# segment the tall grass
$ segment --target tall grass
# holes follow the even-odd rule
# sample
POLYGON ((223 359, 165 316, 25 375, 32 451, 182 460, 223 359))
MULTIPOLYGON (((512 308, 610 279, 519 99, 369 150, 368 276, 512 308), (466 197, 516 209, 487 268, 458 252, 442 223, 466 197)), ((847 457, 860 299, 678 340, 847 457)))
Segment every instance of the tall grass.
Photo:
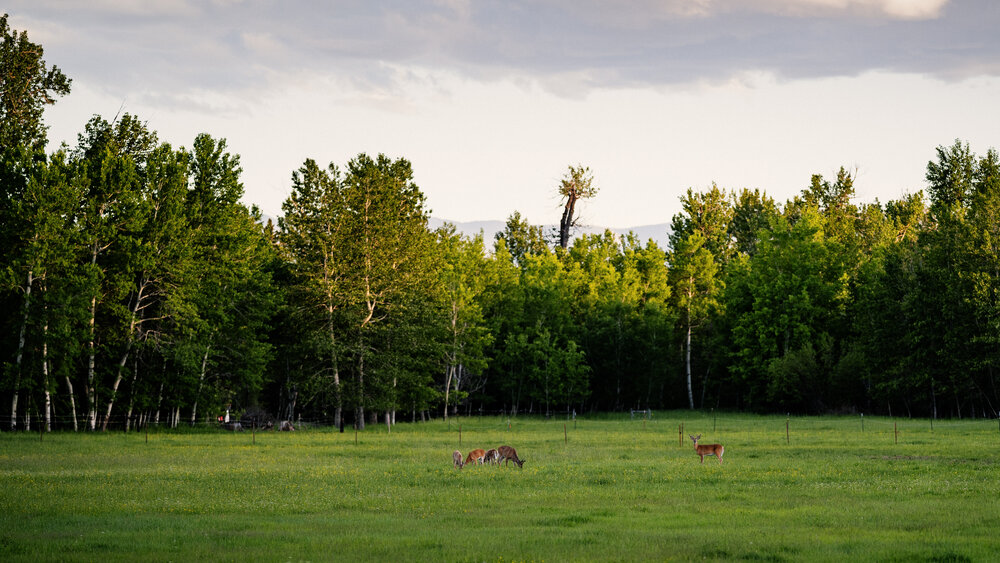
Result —
POLYGON ((0 434, 0 559, 10 561, 374 560, 498 561, 503 560, 789 560, 971 561, 995 559, 1000 551, 1000 432, 996 421, 938 422, 866 418, 863 433, 859 417, 789 418, 666 412, 644 421, 624 415, 573 420, 474 418, 373 428, 359 434, 320 430, 277 433, 167 432, 145 434, 0 434), (512 444, 526 461, 523 467, 469 466, 459 471, 451 465, 451 451, 494 447, 512 444), (722 442, 726 448, 722 465, 713 457, 700 464, 687 435, 701 433, 703 443, 722 442))

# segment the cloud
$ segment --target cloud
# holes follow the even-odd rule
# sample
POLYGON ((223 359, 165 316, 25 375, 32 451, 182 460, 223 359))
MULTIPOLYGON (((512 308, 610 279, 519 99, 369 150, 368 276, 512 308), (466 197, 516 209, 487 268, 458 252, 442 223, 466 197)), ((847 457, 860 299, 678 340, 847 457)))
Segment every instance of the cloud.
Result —
POLYGON ((478 80, 529 80, 566 95, 583 95, 594 88, 655 87, 705 82, 719 83, 747 73, 765 72, 783 79, 857 75, 870 71, 916 73, 951 79, 1000 73, 1000 6, 991 0, 624 0, 522 0, 500 3, 459 0, 422 0, 376 3, 362 1, 281 3, 258 0, 171 1, 109 0, 76 3, 66 0, 12 0, 12 22, 36 26, 47 50, 47 59, 72 75, 128 91, 206 91, 256 92, 305 74, 328 76, 378 92, 404 90, 396 69, 403 66, 453 72, 478 80))
MULTIPOLYGON (((744 8, 778 15, 800 17, 854 17, 878 19, 922 20, 939 18, 949 0, 748 0, 737 4, 744 8)), ((735 1, 731 0, 726 4, 737 5, 735 1)))

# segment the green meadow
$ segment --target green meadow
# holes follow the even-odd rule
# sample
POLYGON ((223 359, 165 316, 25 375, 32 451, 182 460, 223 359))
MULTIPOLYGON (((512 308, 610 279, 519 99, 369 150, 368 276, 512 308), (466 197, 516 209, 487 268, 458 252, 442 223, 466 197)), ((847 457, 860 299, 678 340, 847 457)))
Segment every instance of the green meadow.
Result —
POLYGON ((687 560, 803 561, 985 561, 1000 558, 1000 427, 996 420, 938 421, 872 418, 848 417, 796 418, 655 411, 650 421, 610 415, 569 421, 558 419, 475 417, 368 429, 360 433, 305 428, 295 432, 230 433, 208 430, 81 434, 0 433, 0 561, 305 561, 354 560, 476 561, 687 560), (502 445, 515 446, 525 465, 452 467, 451 452, 502 445), (701 464, 687 435, 701 433, 703 444, 721 442, 726 447, 722 465, 710 456, 701 464))

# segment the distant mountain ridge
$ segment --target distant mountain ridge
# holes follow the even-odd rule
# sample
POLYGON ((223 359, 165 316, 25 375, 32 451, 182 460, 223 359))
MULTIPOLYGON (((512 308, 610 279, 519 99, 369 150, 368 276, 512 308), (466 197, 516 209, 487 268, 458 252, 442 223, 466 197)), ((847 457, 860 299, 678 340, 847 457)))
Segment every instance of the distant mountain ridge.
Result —
MULTIPOLYGON (((504 229, 506 221, 491 220, 464 222, 452 221, 431 216, 428 222, 429 229, 435 229, 441 226, 446 222, 454 224, 457 231, 468 237, 472 237, 482 232, 484 236, 484 242, 487 248, 491 248, 496 234, 504 229)), ((635 234, 644 246, 649 239, 653 239, 661 249, 666 249, 668 241, 669 223, 661 223, 624 228, 609 228, 614 234, 623 235, 631 231, 635 234)), ((606 228, 599 226, 581 226, 576 229, 574 237, 584 234, 602 234, 606 228)), ((277 217, 266 214, 262 214, 260 222, 265 225, 270 219, 277 229, 277 217)), ((558 226, 552 225, 543 225, 544 233, 548 236, 558 226)))
MULTIPOLYGON (((467 236, 471 237, 482 232, 484 237, 484 243, 489 247, 497 234, 505 228, 505 221, 490 220, 465 222, 452 221, 431 216, 428 225, 431 229, 435 229, 447 222, 455 225, 457 231, 467 236)), ((644 246, 649 239, 653 239, 660 248, 667 248, 669 224, 665 223, 622 228, 609 228, 613 233, 622 235, 633 232, 644 246)), ((583 234, 602 234, 607 228, 601 226, 579 226, 573 236, 579 236, 583 234)), ((547 235, 557 228, 555 225, 543 225, 544 231, 547 235)))

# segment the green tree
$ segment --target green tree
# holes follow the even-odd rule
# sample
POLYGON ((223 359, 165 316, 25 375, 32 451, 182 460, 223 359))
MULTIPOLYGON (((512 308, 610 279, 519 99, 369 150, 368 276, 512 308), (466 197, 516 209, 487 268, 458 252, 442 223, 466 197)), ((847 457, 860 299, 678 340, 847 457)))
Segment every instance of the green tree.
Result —
POLYGON ((126 114, 112 124, 97 115, 88 122, 71 157, 81 168, 80 180, 84 193, 80 208, 80 276, 88 296, 87 379, 88 428, 95 431, 97 422, 99 378, 97 372, 98 341, 111 342, 111 334, 99 337, 112 328, 98 322, 98 313, 127 291, 133 281, 111 252, 119 257, 128 256, 128 250, 119 248, 128 240, 126 233, 139 231, 141 219, 141 164, 157 145, 156 135, 135 117, 126 114))
POLYGON ((738 192, 734 192, 731 196, 732 219, 729 224, 728 232, 734 246, 735 253, 752 257, 756 254, 757 246, 761 232, 768 230, 771 222, 779 213, 774 200, 758 190, 743 189, 738 192))
POLYGON ((528 255, 549 253, 549 249, 540 226, 532 226, 516 210, 507 220, 503 231, 496 233, 495 238, 495 247, 502 243, 507 254, 515 265, 522 265, 528 255))
POLYGON ((448 406, 455 408, 463 393, 469 393, 469 380, 483 374, 488 364, 486 352, 493 338, 484 320, 481 297, 487 286, 490 264, 484 254, 482 236, 477 236, 470 240, 455 233, 454 226, 448 225, 437 231, 438 245, 445 255, 440 271, 441 283, 444 293, 444 309, 447 315, 448 342, 445 353, 444 418, 448 419, 448 406), (451 397, 452 385, 457 397, 451 397), (463 382, 467 391, 462 391, 463 382))
POLYGON ((829 247, 823 231, 824 220, 815 207, 805 207, 793 225, 786 217, 779 217, 772 226, 770 237, 759 242, 757 255, 734 271, 726 302, 726 314, 731 316, 734 350, 732 370, 746 386, 747 400, 753 408, 769 407, 823 410, 827 385, 822 373, 802 369, 818 352, 827 350, 827 339, 833 335, 832 324, 842 319, 849 296, 844 268, 837 252, 829 247), (810 374, 808 379, 790 377, 810 374))
POLYGON ((694 409, 691 358, 693 333, 707 321, 716 309, 720 307, 719 295, 725 285, 718 275, 718 267, 711 252, 705 247, 706 241, 701 230, 694 230, 688 237, 677 244, 670 253, 670 284, 672 288, 675 305, 681 314, 680 318, 685 336, 684 346, 685 352, 685 367, 688 403, 690 409, 694 409))
POLYGON ((374 329, 381 323, 390 324, 406 314, 406 305, 413 294, 432 283, 433 264, 431 258, 432 235, 427 229, 427 213, 424 208, 425 196, 413 182, 412 165, 405 159, 391 160, 383 154, 374 159, 362 153, 348 163, 343 189, 347 263, 352 266, 345 271, 349 322, 354 333, 355 373, 354 403, 358 427, 363 429, 366 398, 366 362, 375 350, 374 329))
POLYGON ((301 305, 294 307, 293 318, 303 319, 308 327, 314 327, 320 348, 316 356, 326 358, 309 379, 313 382, 305 387, 316 389, 315 393, 325 393, 332 389, 335 426, 341 424, 343 404, 339 357, 343 348, 337 336, 343 320, 338 316, 345 310, 347 297, 346 279, 348 267, 353 267, 348 254, 347 209, 339 170, 332 162, 324 171, 312 159, 308 159, 292 176, 292 193, 282 205, 284 215, 279 220, 279 241, 287 254, 295 280, 295 286, 288 297, 301 305))
POLYGON ((264 236, 256 209, 248 209, 239 201, 245 191, 239 177, 241 172, 239 156, 227 153, 225 140, 215 140, 205 133, 196 138, 190 156, 189 188, 184 203, 190 247, 184 270, 183 287, 176 298, 171 300, 170 308, 183 327, 182 338, 186 345, 196 350, 197 385, 192 391, 191 424, 196 422, 199 402, 204 398, 215 401, 216 406, 239 390, 251 396, 261 387, 271 346, 264 339, 263 328, 274 310, 276 297, 268 268, 274 250, 264 236), (207 382, 214 382, 209 393, 205 393, 207 382))
POLYGON ((172 313, 162 304, 174 295, 178 284, 177 276, 182 270, 187 247, 184 205, 187 186, 188 156, 184 151, 175 151, 166 143, 151 151, 143 164, 140 179, 140 200, 134 208, 131 225, 121 230, 123 236, 115 254, 115 265, 124 280, 122 298, 111 303, 111 310, 118 324, 115 331, 120 350, 115 372, 109 391, 102 429, 107 429, 120 385, 126 375, 127 362, 137 342, 146 336, 149 327, 172 313))
POLYGON ((49 67, 42 58, 44 53, 42 46, 30 41, 26 31, 19 32, 8 26, 8 14, 4 13, 0 18, 0 71, 0 147, 3 147, 5 170, 12 164, 9 152, 19 150, 36 154, 44 150, 46 142, 46 127, 41 119, 45 106, 53 104, 58 96, 64 96, 70 92, 71 80, 56 66, 49 67))
MULTIPOLYGON (((0 328, 12 330, 16 337, 10 334, 3 340, 17 342, 14 363, 4 370, 12 391, 12 420, 16 418, 16 413, 27 323, 32 313, 31 290, 37 282, 30 264, 37 263, 37 244, 27 242, 39 236, 38 231, 26 234, 23 230, 25 200, 35 198, 29 191, 36 191, 50 182, 37 176, 48 176, 45 164, 46 127, 42 119, 45 106, 53 104, 58 96, 69 94, 71 81, 55 66, 50 67, 43 61, 43 46, 30 41, 26 31, 19 32, 9 27, 8 16, 5 12, 0 18, 0 270, 17 269, 23 273, 14 284, 8 279, 0 298, 0 308, 11 310, 17 309, 23 312, 18 320, 11 320, 11 326, 0 328), (30 247, 35 247, 35 258, 25 255, 30 247)), ((43 211, 37 207, 29 213, 38 213, 43 211)))
POLYGON ((671 248, 676 248, 695 232, 700 234, 704 246, 720 266, 724 267, 732 257, 734 248, 733 241, 730 232, 730 225, 733 219, 733 210, 724 192, 714 184, 708 192, 698 193, 689 188, 685 196, 681 196, 682 212, 672 217, 669 244, 671 248))
POLYGON ((11 429, 17 429, 18 404, 22 388, 29 392, 40 389, 45 396, 45 419, 50 421, 52 380, 48 375, 49 361, 48 350, 53 332, 65 334, 65 324, 59 319, 50 321, 61 310, 72 310, 73 302, 71 267, 76 230, 74 224, 79 195, 78 187, 73 180, 73 167, 68 164, 64 153, 57 153, 49 163, 35 163, 23 196, 10 202, 12 225, 18 234, 13 247, 8 249, 11 260, 3 272, 3 287, 16 287, 23 299, 19 320, 15 361, 9 367, 8 380, 12 382, 11 429), (25 374, 25 353, 30 352, 26 343, 29 338, 39 342, 43 351, 40 373, 25 374), (63 325, 63 331, 49 329, 55 325, 63 325))

